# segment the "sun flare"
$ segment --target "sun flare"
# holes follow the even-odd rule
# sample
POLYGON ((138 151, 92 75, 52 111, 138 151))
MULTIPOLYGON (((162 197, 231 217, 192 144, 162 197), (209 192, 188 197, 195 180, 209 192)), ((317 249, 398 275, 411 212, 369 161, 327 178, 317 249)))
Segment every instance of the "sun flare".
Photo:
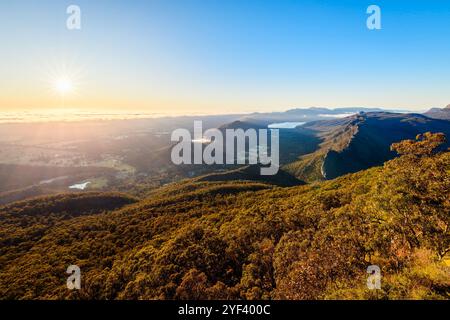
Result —
POLYGON ((67 78, 59 78, 61 79, 57 79, 54 83, 54 87, 55 91, 59 94, 64 95, 68 94, 73 91, 73 85, 71 80, 67 78))

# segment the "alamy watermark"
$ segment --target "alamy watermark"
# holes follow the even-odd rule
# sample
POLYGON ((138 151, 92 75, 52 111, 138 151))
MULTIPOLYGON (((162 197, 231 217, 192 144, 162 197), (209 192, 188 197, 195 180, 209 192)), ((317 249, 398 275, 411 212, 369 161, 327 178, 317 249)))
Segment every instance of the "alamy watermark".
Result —
MULTIPOLYGON (((66 21, 66 26, 68 30, 81 30, 81 8, 77 5, 73 4, 68 6, 66 10, 67 15, 69 15, 66 21)), ((372 4, 367 8, 366 12, 369 16, 366 21, 366 25, 369 30, 382 30, 381 19, 381 9, 378 5, 372 4)))
POLYGON ((279 169, 279 129, 273 129, 229 129, 222 130, 216 129, 209 129, 203 133, 202 121, 194 121, 194 133, 192 138, 190 130, 184 129, 177 129, 171 134, 171 142, 179 142, 172 148, 171 157, 172 162, 177 165, 185 164, 228 165, 260 164, 267 167, 261 167, 260 172, 261 175, 274 175, 278 173, 279 169), (267 143, 270 135, 270 145, 267 143), (225 138, 223 132, 223 131, 225 131, 225 138))
POLYGON ((81 269, 76 265, 70 265, 67 269, 66 273, 70 275, 67 279, 67 288, 70 290, 80 290, 81 288, 81 269))
POLYGON ((68 30, 81 30, 81 8, 77 5, 71 5, 67 7, 66 12, 69 16, 66 21, 66 26, 68 30))
POLYGON ((367 279, 367 288, 370 290, 377 290, 381 289, 381 270, 379 266, 375 265, 370 265, 367 269, 367 273, 370 274, 367 279))
POLYGON ((366 24, 368 29, 371 30, 381 30, 382 26, 381 25, 381 9, 379 6, 375 5, 370 5, 367 9, 366 13, 371 15, 367 18, 366 24))

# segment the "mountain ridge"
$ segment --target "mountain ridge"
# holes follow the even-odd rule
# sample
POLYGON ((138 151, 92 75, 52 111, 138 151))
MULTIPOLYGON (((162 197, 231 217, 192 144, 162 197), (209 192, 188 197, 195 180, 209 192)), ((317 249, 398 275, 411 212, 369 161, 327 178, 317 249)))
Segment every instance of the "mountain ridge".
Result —
POLYGON ((373 112, 371 113, 361 113, 357 115, 342 119, 312 122, 303 126, 320 133, 323 140, 318 150, 310 154, 302 156, 299 160, 285 166, 284 169, 298 178, 309 182, 319 179, 332 179, 345 174, 354 172, 380 165, 386 161, 393 159, 397 155, 389 149, 391 144, 397 141, 414 138, 419 134, 429 131, 434 132, 442 132, 448 136, 450 135, 450 125, 447 121, 439 119, 433 119, 421 114, 402 114, 382 112, 373 112))

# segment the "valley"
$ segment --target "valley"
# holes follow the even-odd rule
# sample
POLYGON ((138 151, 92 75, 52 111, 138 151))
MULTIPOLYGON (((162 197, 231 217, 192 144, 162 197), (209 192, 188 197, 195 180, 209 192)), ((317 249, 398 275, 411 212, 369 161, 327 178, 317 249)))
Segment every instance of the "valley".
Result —
MULTIPOLYGON (((450 135, 450 122, 421 115, 361 110, 352 116, 321 119, 279 129, 280 169, 274 176, 260 175, 260 165, 175 165, 170 161, 171 143, 169 132, 179 127, 190 128, 193 119, 128 120, 105 122, 26 125, 0 126, 4 133, 0 146, 11 158, 2 158, 0 169, 0 296, 6 299, 284 299, 446 299, 449 293, 449 179, 450 165, 447 139, 450 135), (373 264, 382 266, 384 288, 376 294, 365 288, 365 267, 373 264), (78 265, 82 273, 82 291, 68 291, 62 278, 68 265, 78 265), (45 135, 45 125, 59 128, 60 135, 45 135), (15 155, 18 163, 9 163, 15 155)), ((263 118, 259 115, 232 118, 210 117, 202 120, 206 128, 231 129, 266 129, 270 123, 295 122, 291 112, 263 118)))
MULTIPOLYGON (((245 159, 247 164, 225 165, 186 164, 176 165, 171 161, 171 151, 175 143, 170 140, 171 131, 181 128, 193 130, 193 117, 137 119, 74 122, 24 123, 0 124, 0 205, 35 196, 65 192, 96 191, 112 191, 125 192, 141 197, 156 188, 188 178, 244 168, 248 165, 249 154, 239 155, 245 159)), ((417 134, 429 131, 450 135, 448 121, 417 114, 391 113, 361 109, 332 110, 314 108, 305 110, 297 109, 283 113, 216 116, 199 117, 206 129, 218 128, 225 135, 226 129, 269 129, 272 124, 281 124, 279 141, 280 173, 289 184, 309 183, 338 177, 342 175, 381 165, 396 156, 389 148, 392 143, 402 140, 414 138, 417 134), (353 114, 345 117, 341 114, 353 114)), ((244 159, 236 159, 238 163, 244 159)))

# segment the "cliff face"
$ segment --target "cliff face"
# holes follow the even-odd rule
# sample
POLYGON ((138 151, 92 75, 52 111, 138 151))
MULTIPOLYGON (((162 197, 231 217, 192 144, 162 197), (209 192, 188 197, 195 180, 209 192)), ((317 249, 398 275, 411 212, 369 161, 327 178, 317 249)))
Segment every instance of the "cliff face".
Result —
POLYGON ((390 144, 407 139, 414 139, 418 134, 426 132, 440 132, 444 133, 448 136, 450 133, 450 122, 437 119, 431 119, 419 114, 405 114, 370 113, 359 116, 338 135, 334 137, 329 141, 321 167, 321 173, 325 179, 333 179, 342 175, 355 172, 369 168, 374 166, 378 166, 389 160, 393 159, 397 154, 390 150, 390 144))

